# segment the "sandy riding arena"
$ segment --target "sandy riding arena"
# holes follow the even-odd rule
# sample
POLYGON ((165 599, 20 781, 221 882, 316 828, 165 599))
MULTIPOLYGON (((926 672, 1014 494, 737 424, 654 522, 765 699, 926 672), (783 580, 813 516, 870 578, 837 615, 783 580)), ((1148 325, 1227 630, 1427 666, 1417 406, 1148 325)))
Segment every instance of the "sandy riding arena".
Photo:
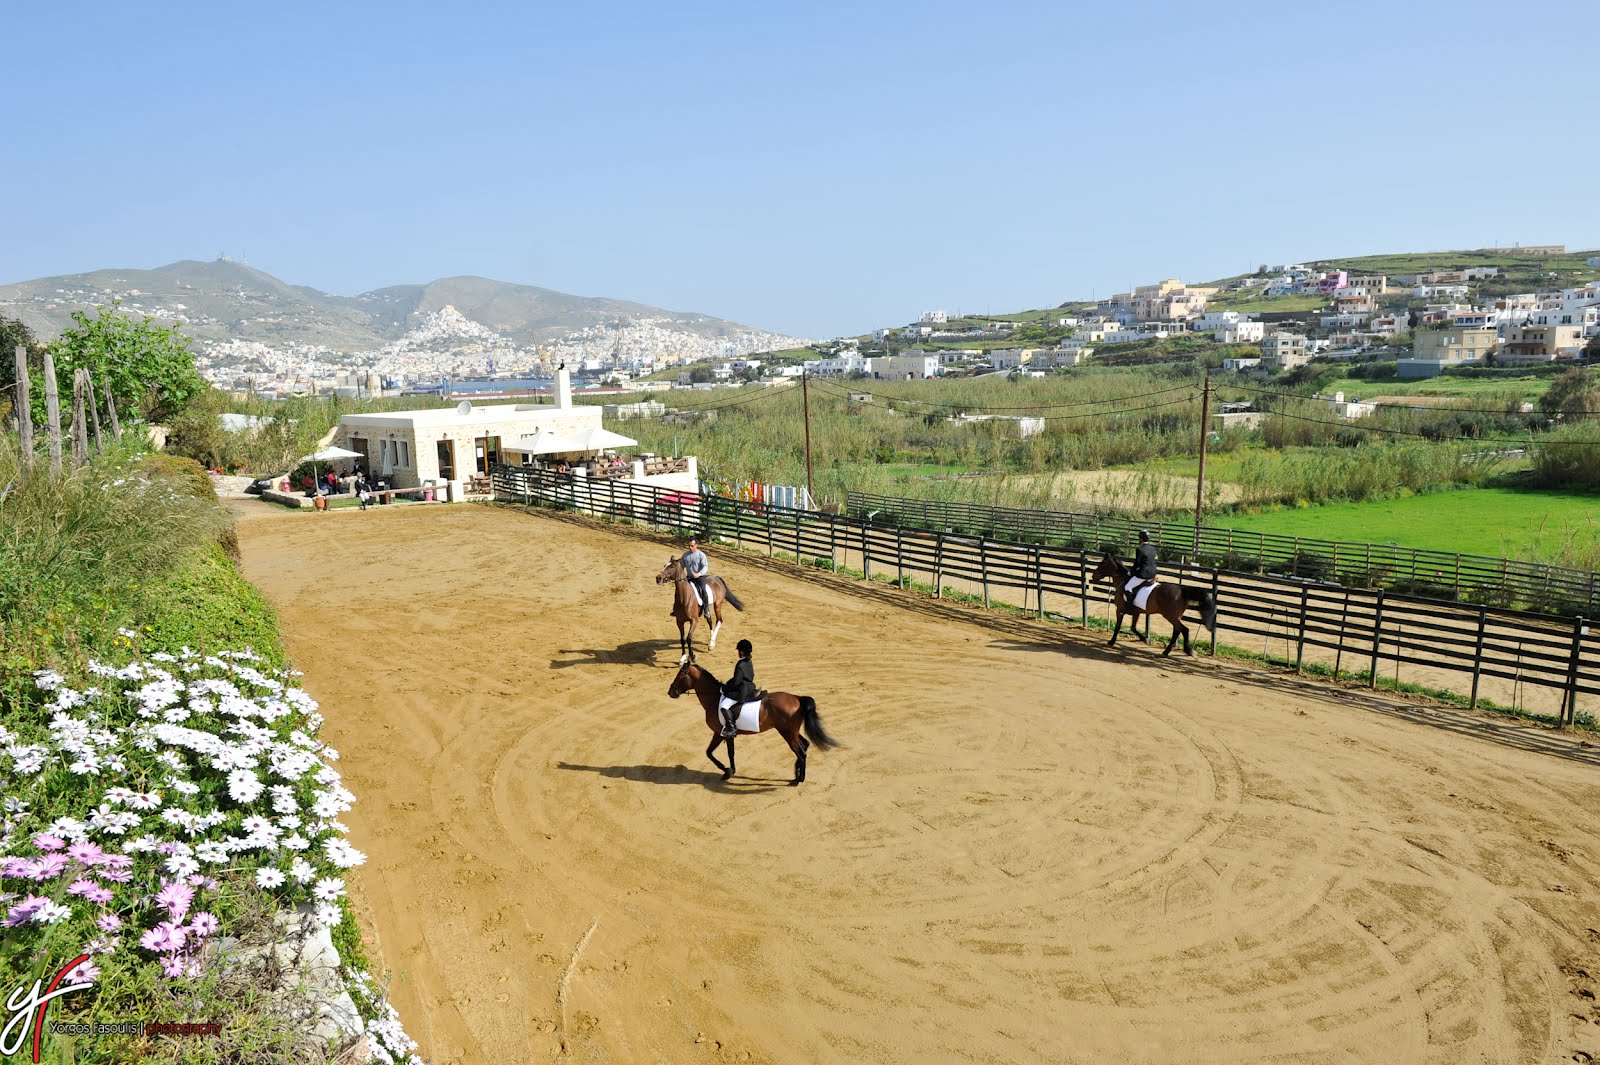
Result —
POLYGON ((350 884, 405 1021, 432 1062, 1117 1063, 1563 1063, 1600 1057, 1600 749, 1576 739, 1200 659, 1158 659, 1156 649, 917 598, 708 546, 713 568, 745 602, 701 663, 725 678, 740 636, 754 641, 757 683, 813 697, 842 750, 811 753, 806 784, 788 788, 793 759, 774 733, 738 740, 739 776, 725 785, 702 754, 710 738, 697 703, 666 698, 678 660, 668 592, 651 579, 672 552, 664 538, 557 516, 467 505, 292 515, 249 503, 239 529, 247 574, 279 605, 292 652, 360 802, 349 817, 353 842, 371 856, 350 884))

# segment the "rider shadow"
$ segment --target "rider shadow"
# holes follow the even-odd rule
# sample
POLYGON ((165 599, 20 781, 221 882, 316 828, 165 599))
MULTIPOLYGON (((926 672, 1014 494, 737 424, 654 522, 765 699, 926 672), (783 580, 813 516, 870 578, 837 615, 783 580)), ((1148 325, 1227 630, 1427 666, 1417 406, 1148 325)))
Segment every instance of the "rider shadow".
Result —
POLYGON ((612 649, 599 648, 591 649, 560 649, 559 653, 565 655, 580 655, 585 657, 551 660, 551 668, 556 669, 579 665, 610 664, 635 665, 655 665, 657 653, 677 648, 677 641, 669 638, 632 641, 621 644, 612 649))
POLYGON ((647 783, 669 785, 697 784, 709 790, 733 794, 744 794, 789 788, 789 781, 770 778, 748 778, 724 780, 720 772, 691 769, 681 764, 674 766, 634 765, 630 766, 594 766, 562 762, 557 762, 557 769, 594 773, 604 777, 647 783))

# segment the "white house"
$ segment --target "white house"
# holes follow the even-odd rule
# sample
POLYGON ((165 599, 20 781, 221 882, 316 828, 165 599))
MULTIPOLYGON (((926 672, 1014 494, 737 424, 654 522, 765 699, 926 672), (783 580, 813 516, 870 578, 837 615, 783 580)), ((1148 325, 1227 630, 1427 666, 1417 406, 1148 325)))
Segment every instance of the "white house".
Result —
POLYGON ((1216 331, 1213 336, 1220 342, 1229 344, 1258 343, 1265 338, 1265 323, 1258 321, 1242 320, 1230 326, 1216 331))
POLYGON ((804 366, 807 371, 820 376, 841 376, 856 372, 866 372, 866 358, 856 353, 845 353, 826 358, 807 361, 804 366))
POLYGON ((1029 360, 1027 355, 1022 348, 996 348, 989 351, 989 363, 995 370, 1019 368, 1029 360))
POLYGON ((1043 433, 1045 426, 1045 418, 1039 417, 962 413, 950 419, 959 424, 972 424, 989 421, 1015 423, 1019 439, 1025 439, 1043 433))
POLYGON ((909 379, 932 379, 939 375, 939 356, 914 349, 897 356, 880 356, 867 359, 866 371, 875 378, 900 380, 909 379))

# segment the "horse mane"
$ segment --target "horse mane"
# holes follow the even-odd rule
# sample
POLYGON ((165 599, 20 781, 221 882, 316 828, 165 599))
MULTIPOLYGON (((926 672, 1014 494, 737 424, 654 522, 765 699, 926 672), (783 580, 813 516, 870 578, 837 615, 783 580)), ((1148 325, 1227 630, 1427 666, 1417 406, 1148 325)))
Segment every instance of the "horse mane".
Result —
POLYGON ((722 686, 722 682, 707 669, 701 666, 697 663, 693 663, 697 670, 720 690, 722 686))

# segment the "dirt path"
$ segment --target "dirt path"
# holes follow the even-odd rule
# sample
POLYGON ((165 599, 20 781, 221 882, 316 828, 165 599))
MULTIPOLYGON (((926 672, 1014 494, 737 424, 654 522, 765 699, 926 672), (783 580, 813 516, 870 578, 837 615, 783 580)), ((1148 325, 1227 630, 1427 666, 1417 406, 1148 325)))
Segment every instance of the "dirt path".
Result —
POLYGON ((1600 751, 1548 733, 1398 705, 1202 660, 1160 662, 1143 646, 1112 653, 1072 630, 995 617, 734 556, 712 547, 713 566, 748 604, 704 662, 725 676, 739 636, 755 641, 760 683, 815 696, 826 725, 849 749, 813 754, 806 785, 790 789, 788 752, 772 734, 739 741, 740 778, 724 786, 701 754, 709 738, 697 707, 665 697, 677 659, 666 594, 650 580, 670 549, 635 532, 473 505, 321 514, 252 511, 239 526, 246 570, 279 606, 290 647, 360 802, 347 820, 370 860, 351 881, 407 1025, 434 1063, 573 1062, 814 1062, 1557 1063, 1600 1056, 1600 751))

